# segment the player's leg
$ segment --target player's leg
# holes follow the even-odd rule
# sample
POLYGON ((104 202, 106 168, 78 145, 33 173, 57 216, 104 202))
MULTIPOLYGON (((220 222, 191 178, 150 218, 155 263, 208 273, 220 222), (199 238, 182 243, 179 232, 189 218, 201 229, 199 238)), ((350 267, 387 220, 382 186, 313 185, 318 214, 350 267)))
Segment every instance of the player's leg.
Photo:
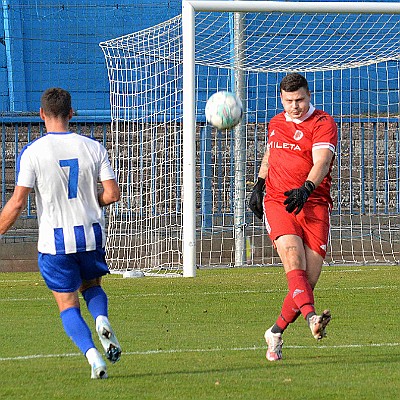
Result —
POLYGON ((305 269, 305 257, 303 244, 301 238, 296 235, 281 235, 274 242, 284 267, 288 281, 289 292, 283 302, 281 312, 274 325, 265 332, 264 336, 268 346, 266 357, 270 362, 282 359, 282 347, 283 345, 282 334, 289 324, 294 322, 302 312, 305 317, 310 313, 315 313, 313 307, 313 298, 312 289, 307 280, 305 269))
POLYGON ((307 322, 315 339, 320 340, 326 335, 325 329, 331 318, 330 310, 325 310, 322 314, 317 315, 315 310, 313 289, 317 282, 321 271, 323 259, 319 253, 310 249, 304 245, 300 237, 293 235, 286 235, 276 239, 276 245, 280 256, 284 266, 288 282, 289 294, 307 322))
MULTIPOLYGON (((287 213, 282 203, 268 200, 265 204, 265 217, 266 228, 273 243, 276 248, 287 273, 291 270, 298 270, 305 281, 305 285, 307 281, 305 274, 305 258, 304 249, 301 238, 302 230, 293 214, 287 213)), ((283 343, 282 338, 282 334, 289 324, 294 322, 300 314, 300 306, 294 301, 293 294, 289 287, 289 292, 284 299, 280 313, 274 325, 265 332, 264 336, 268 346, 267 355, 267 359, 271 361, 281 359, 282 355, 281 352, 283 343)), ((295 271, 293 275, 298 274, 295 271)))
POLYGON ((91 332, 81 314, 79 303, 78 292, 58 292, 53 290, 52 292, 58 305, 63 326, 66 333, 85 356, 91 366, 91 378, 95 379, 100 378, 107 378, 107 369, 105 363, 100 354, 97 350, 93 341, 91 332))
POLYGON ((108 318, 108 297, 101 285, 101 277, 90 280, 83 280, 81 285, 80 290, 90 313, 95 321, 99 316, 103 316, 108 318))
MULTIPOLYGON (((275 340, 279 340, 278 334, 282 335, 283 333, 290 324, 296 321, 301 314, 290 293, 288 293, 284 299, 280 315, 278 317, 274 325, 266 332, 266 336, 276 335, 277 339, 275 340)), ((307 247, 305 247, 307 270, 307 278, 313 290, 320 275, 322 267, 322 258, 317 254, 307 247)), ((274 339, 270 339, 271 342, 274 339)), ((274 355, 272 358, 276 358, 274 355)))
MULTIPOLYGON (((314 289, 317 283, 322 270, 323 258, 320 254, 305 245, 305 250, 307 266, 307 275, 309 282, 313 289, 314 289)), ((308 319, 309 324, 312 334, 316 340, 320 340, 326 336, 326 327, 331 319, 331 315, 330 310, 326 309, 319 315, 315 315, 308 319)))
POLYGON ((325 336, 325 328, 331 318, 329 310, 325 310, 321 315, 317 315, 315 311, 313 290, 317 282, 321 272, 323 260, 321 255, 304 246, 302 239, 296 235, 282 235, 274 242, 283 263, 288 281, 289 293, 285 298, 282 307, 281 313, 273 326, 266 331, 264 336, 268 346, 266 358, 271 361, 281 360, 282 356, 282 348, 283 344, 282 335, 285 329, 298 318, 301 312, 307 321, 314 337, 318 340, 325 336))
POLYGON ((106 357, 113 363, 117 362, 120 358, 122 352, 121 347, 108 318, 108 298, 104 290, 101 286, 101 277, 90 280, 83 280, 80 290, 85 301, 88 309, 95 321, 96 330, 105 352, 106 357))
MULTIPOLYGON (((304 213, 299 214, 299 221, 303 229, 303 236, 307 270, 307 277, 310 284, 314 290, 319 279, 322 269, 323 261, 326 255, 326 250, 328 242, 330 223, 330 212, 329 205, 325 204, 310 204, 306 203, 304 207, 304 213)), ((308 319, 311 331, 315 339, 319 340, 326 336, 325 329, 331 319, 331 312, 327 309, 320 314, 308 319)))
POLYGON ((105 258, 105 253, 104 249, 97 249, 99 250, 82 253, 80 256, 82 283, 80 289, 87 305, 88 309, 95 321, 96 330, 105 352, 106 357, 113 363, 117 362, 120 358, 121 354, 121 347, 108 318, 108 297, 101 285, 101 277, 109 273, 109 270, 105 258))
POLYGON ((285 298, 284 298, 280 315, 278 317, 272 330, 273 332, 278 333, 278 332, 283 333, 290 324, 296 321, 301 314, 299 309, 298 309, 296 304, 293 300, 292 296, 288 293, 285 298))
POLYGON ((288 293, 285 298, 283 302, 281 312, 276 321, 274 325, 265 332, 264 337, 268 345, 266 357, 269 361, 274 361, 282 359, 282 348, 283 344, 282 335, 286 329, 291 323, 295 322, 298 317, 301 313, 294 302, 291 295, 288 293))
POLYGON ((275 240, 275 244, 286 274, 288 284, 289 294, 292 298, 297 308, 305 318, 309 318, 309 316, 315 314, 313 289, 308 280, 306 269, 306 258, 304 246, 302 238, 296 235, 282 235, 275 240))
POLYGON ((86 357, 91 366, 92 378, 107 378, 107 371, 105 363, 100 354, 95 347, 90 330, 83 318, 82 318, 77 290, 81 284, 81 280, 79 272, 79 267, 75 255, 55 255, 39 253, 38 264, 41 274, 48 288, 52 291, 58 306, 63 326, 66 333, 86 357))

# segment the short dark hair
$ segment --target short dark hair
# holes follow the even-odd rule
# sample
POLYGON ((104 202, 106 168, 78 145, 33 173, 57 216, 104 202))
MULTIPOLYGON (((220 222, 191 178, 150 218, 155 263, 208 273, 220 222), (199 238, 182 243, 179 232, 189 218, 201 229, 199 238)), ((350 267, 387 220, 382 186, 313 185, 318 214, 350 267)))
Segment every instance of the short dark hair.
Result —
POLYGON ((308 92, 309 90, 308 82, 304 76, 300 74, 295 72, 296 73, 290 73, 283 78, 280 84, 280 92, 284 91, 287 92, 293 92, 298 90, 301 88, 305 88, 308 92))
POLYGON ((61 88, 48 88, 42 95, 41 100, 41 107, 46 115, 57 117, 67 118, 70 112, 71 108, 71 96, 69 92, 61 88))

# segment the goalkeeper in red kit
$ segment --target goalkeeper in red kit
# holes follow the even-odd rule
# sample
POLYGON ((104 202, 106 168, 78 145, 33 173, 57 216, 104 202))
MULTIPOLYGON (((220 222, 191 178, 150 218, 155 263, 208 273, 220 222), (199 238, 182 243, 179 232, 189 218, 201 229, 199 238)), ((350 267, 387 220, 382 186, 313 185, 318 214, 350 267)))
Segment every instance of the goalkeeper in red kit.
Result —
POLYGON ((259 219, 264 219, 268 233, 281 259, 288 282, 288 292, 283 301, 281 312, 273 326, 266 331, 264 336, 268 346, 266 358, 271 361, 281 360, 282 356, 282 335, 286 328, 301 315, 306 319, 314 339, 321 340, 326 334, 325 329, 331 318, 330 310, 326 310, 319 314, 315 311, 313 291, 319 278, 326 253, 330 224, 330 216, 332 201, 330 194, 331 182, 331 172, 337 141, 337 127, 332 117, 325 112, 314 108, 310 101, 311 97, 307 80, 300 73, 290 73, 283 78, 280 84, 280 96, 284 111, 271 119, 268 128, 268 140, 267 147, 249 203, 249 207, 259 219))

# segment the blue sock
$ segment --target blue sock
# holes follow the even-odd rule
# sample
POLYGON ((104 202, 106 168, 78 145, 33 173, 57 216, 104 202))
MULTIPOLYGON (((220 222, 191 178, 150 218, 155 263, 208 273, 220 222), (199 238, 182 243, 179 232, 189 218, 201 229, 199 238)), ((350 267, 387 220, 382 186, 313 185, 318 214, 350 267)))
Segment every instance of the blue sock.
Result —
POLYGON ((95 321, 98 316, 101 315, 108 317, 108 300, 107 296, 105 292, 101 286, 94 286, 89 288, 82 292, 82 295, 87 305, 89 311, 95 321))
POLYGON ((95 347, 90 329, 89 328, 81 315, 80 309, 75 307, 71 307, 61 312, 60 315, 64 329, 66 333, 80 350, 84 355, 91 348, 95 347))

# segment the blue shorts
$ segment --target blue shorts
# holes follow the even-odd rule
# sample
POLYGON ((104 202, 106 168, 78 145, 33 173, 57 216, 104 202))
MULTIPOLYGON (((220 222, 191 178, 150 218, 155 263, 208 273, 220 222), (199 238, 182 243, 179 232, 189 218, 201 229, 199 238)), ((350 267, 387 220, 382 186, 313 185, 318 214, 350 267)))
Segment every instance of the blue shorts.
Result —
POLYGON ((38 258, 38 265, 42 276, 48 288, 53 291, 58 292, 74 292, 79 289, 83 280, 91 280, 105 275, 109 273, 109 269, 105 260, 105 252, 103 248, 99 250, 57 255, 39 253, 38 258))

